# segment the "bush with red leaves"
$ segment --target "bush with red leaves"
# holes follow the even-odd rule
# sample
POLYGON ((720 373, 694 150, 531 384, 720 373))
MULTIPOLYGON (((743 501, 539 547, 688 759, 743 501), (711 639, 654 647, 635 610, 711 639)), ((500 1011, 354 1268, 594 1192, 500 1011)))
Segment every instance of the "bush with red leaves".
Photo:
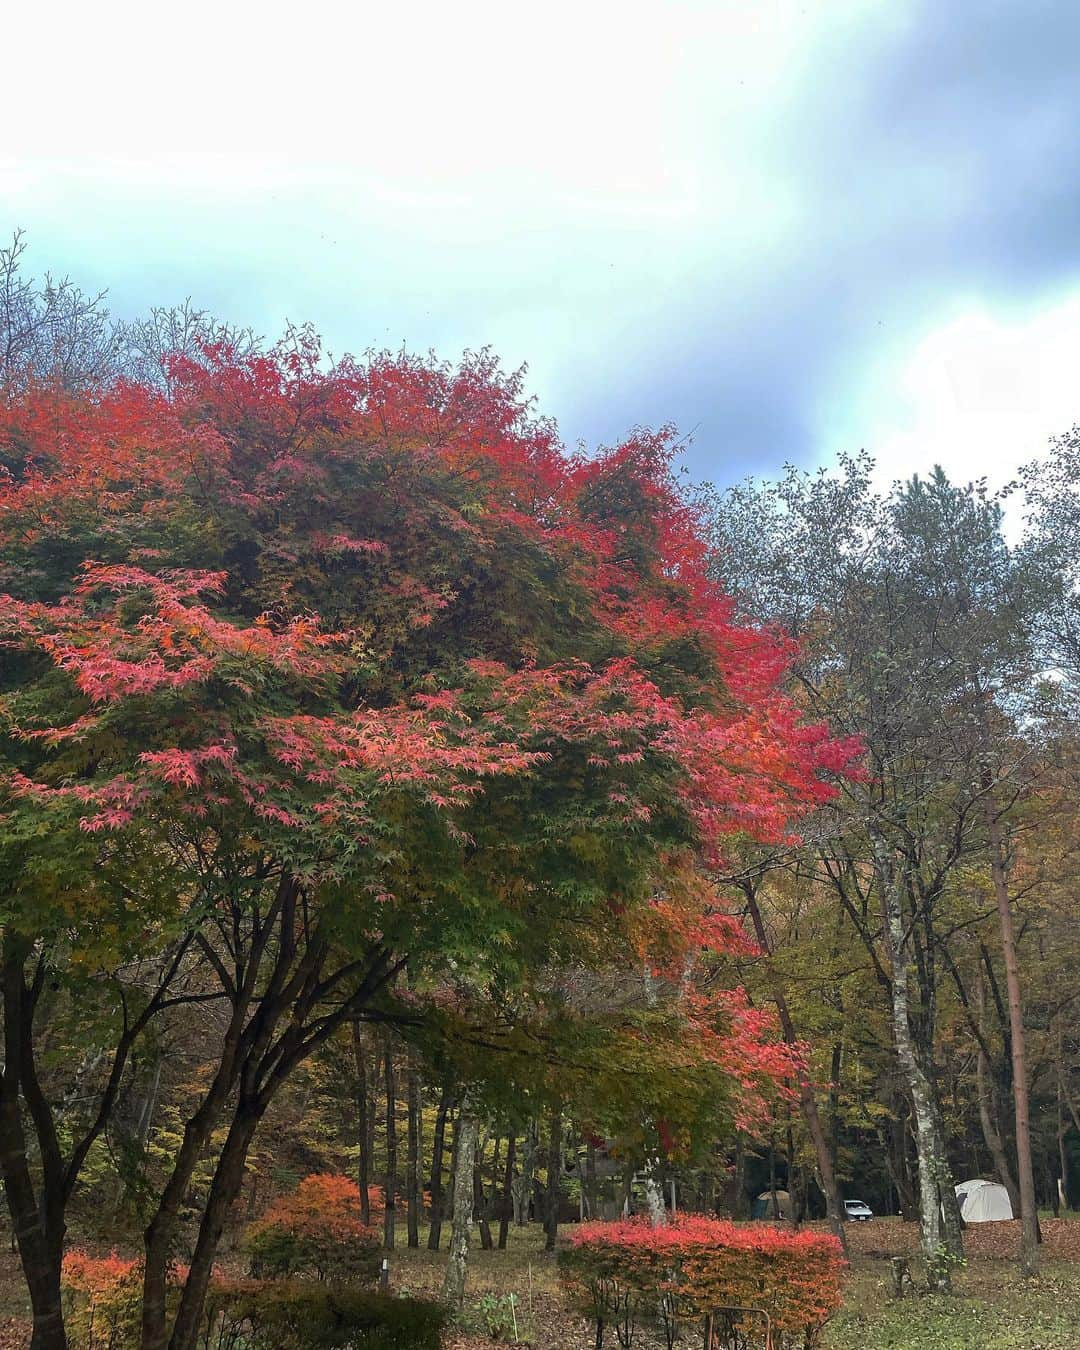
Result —
POLYGON ((320 1280, 373 1281, 378 1271, 380 1240, 376 1230, 361 1221, 359 1185, 344 1175, 316 1174, 304 1178, 294 1190, 277 1198, 260 1219, 249 1226, 244 1241, 255 1278, 281 1278, 299 1275, 313 1275, 320 1280))
MULTIPOLYGON (((144 1271, 142 1259, 121 1257, 115 1252, 105 1257, 94 1257, 81 1250, 72 1250, 64 1256, 61 1275, 65 1306, 65 1326, 70 1350, 118 1350, 139 1345, 144 1271)), ((171 1304, 188 1274, 186 1267, 174 1265, 169 1272, 168 1293, 171 1304)))
POLYGON ((681 1321, 711 1321, 717 1345, 748 1345, 771 1326, 773 1348, 816 1345, 822 1328, 839 1306, 844 1263, 839 1243, 832 1235, 813 1232, 791 1232, 764 1225, 746 1225, 689 1215, 657 1228, 640 1219, 582 1224, 559 1263, 564 1288, 596 1318, 597 1347, 601 1347, 606 1326, 614 1326, 620 1345, 630 1343, 637 1320, 658 1322, 670 1347, 677 1337, 681 1321))

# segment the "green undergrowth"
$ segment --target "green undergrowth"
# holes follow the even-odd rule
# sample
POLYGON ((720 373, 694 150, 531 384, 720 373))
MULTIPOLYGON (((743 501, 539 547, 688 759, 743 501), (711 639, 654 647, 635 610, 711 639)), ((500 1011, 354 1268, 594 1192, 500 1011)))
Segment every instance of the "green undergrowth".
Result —
POLYGON ((951 1297, 922 1295, 896 1302, 889 1297, 887 1273, 883 1268, 853 1270, 849 1278, 844 1305, 828 1329, 824 1350, 1080 1350, 1080 1267, 1056 1262, 1031 1282, 1022 1280, 1011 1263, 987 1262, 961 1272, 956 1281, 957 1292, 951 1297))

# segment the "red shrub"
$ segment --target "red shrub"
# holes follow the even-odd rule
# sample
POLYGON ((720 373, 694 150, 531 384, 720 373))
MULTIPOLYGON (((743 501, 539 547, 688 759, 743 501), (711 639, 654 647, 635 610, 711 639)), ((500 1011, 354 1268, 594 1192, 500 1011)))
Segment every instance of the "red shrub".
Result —
MULTIPOLYGON (((761 1308, 770 1317, 775 1345, 814 1345, 823 1325, 839 1305, 843 1260, 839 1243, 830 1235, 813 1232, 792 1232, 765 1225, 745 1225, 690 1215, 664 1227, 652 1228, 643 1220, 583 1224, 561 1260, 562 1279, 570 1291, 590 1305, 600 1331, 605 1322, 627 1325, 642 1317, 661 1321, 671 1340, 678 1320, 703 1318, 724 1308, 761 1308)), ((744 1336, 765 1323, 763 1318, 720 1318, 715 1331, 734 1337, 737 1322, 744 1336)))

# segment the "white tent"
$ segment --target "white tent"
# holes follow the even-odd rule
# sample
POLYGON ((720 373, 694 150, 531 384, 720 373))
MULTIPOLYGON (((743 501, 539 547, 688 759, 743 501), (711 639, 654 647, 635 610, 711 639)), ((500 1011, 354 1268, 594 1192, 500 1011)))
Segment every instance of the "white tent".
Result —
POLYGON ((1006 1188, 1000 1184, 982 1179, 975 1179, 958 1184, 955 1189, 963 1220, 967 1223, 977 1223, 1002 1220, 1010 1220, 1014 1217, 1010 1200, 1006 1188))

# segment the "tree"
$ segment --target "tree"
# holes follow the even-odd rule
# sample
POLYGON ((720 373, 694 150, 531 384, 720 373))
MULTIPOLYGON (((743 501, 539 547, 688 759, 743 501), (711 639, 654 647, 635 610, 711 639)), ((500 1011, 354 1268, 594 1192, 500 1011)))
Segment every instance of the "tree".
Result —
MULTIPOLYGON (((181 976, 184 996, 220 1007, 224 1031, 206 1088, 191 1113, 146 1232, 143 1348, 190 1350, 220 1237, 259 1124, 291 1073, 342 1027, 359 1019, 412 1025, 425 1009, 391 992, 406 963, 429 990, 451 966, 481 987, 519 982, 539 958, 569 966, 650 908, 661 877, 712 859, 732 832, 777 837, 797 812, 828 798, 855 750, 802 719, 777 686, 788 651, 774 636, 733 623, 724 594, 706 577, 697 517, 670 475, 670 434, 640 435, 593 460, 569 456, 486 354, 454 368, 398 355, 324 369, 316 340, 300 331, 271 354, 243 354, 225 341, 169 363, 165 386, 122 383, 78 394, 49 383, 12 400, 2 422, 4 520, 0 536, 8 810, 33 847, 10 861, 11 974, 68 959, 48 937, 65 920, 64 897, 44 870, 58 837, 79 838, 79 885, 89 876, 138 925, 150 916, 170 981, 181 976), (167 1329, 164 1286, 183 1194, 215 1133, 222 1139, 173 1328, 167 1329), (156 879, 152 911, 128 883, 132 860, 156 879)), ((28 1276, 55 1281, 59 1242, 42 1251, 28 1239, 21 1252, 28 1276)), ((32 1072, 20 1072, 10 1099, 33 1097, 32 1072)), ((62 1333, 44 1325, 36 1345, 62 1345, 62 1333)), ((49 1133, 48 1108, 33 1113, 39 1137, 49 1133)), ((98 958, 107 970, 118 955, 106 943, 98 958)), ((69 925, 76 955, 84 933, 69 925)))
MULTIPOLYGON (((911 1094, 917 1129, 924 1249, 937 1283, 947 1284, 947 1261, 959 1255, 960 1237, 934 1062, 940 967, 955 967, 943 911, 952 903, 953 887, 977 858, 995 880, 1005 951, 1010 948, 999 834, 1022 794, 1028 751, 1017 729, 1034 730, 1041 698, 1033 632, 1056 592, 1045 554, 1009 550, 1002 535, 1000 506, 981 487, 955 488, 940 471, 879 496, 870 489, 868 459, 844 460, 840 477, 790 472, 780 484, 735 488, 715 502, 715 566, 749 617, 782 623, 803 644, 793 669, 808 707, 868 746, 868 775, 844 782, 847 810, 822 819, 815 849, 853 924, 865 941, 890 1004, 895 1048, 911 1094), (881 950, 865 901, 872 895, 880 913, 881 950)), ((1017 983, 1012 984, 1014 1074, 1025 1229, 1024 1263, 1033 1260, 1034 1200, 1024 1119, 1023 1025, 1017 983)))

